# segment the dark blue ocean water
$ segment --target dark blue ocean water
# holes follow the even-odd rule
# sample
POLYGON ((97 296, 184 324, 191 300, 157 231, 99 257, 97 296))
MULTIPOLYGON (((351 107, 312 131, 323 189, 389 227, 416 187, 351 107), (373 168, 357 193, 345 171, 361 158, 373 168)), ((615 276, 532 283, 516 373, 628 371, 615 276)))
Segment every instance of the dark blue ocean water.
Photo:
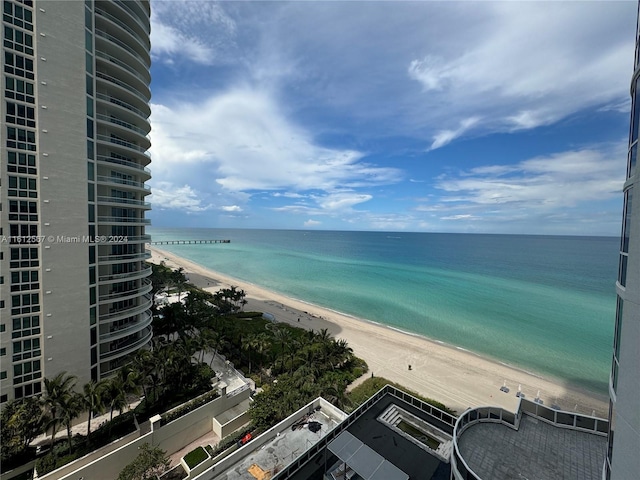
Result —
POLYGON ((611 357, 615 303, 618 239, 610 237, 584 237, 411 233, 209 229, 154 229, 149 230, 155 240, 178 239, 231 239, 231 244, 165 246, 161 247, 204 266, 305 301, 465 348, 493 359, 606 394, 611 357))

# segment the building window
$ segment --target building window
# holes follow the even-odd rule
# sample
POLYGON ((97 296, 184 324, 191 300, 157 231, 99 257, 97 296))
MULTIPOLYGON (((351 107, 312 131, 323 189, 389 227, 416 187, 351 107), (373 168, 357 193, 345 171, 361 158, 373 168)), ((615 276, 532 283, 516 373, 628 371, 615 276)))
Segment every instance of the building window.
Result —
POLYGON ((39 289, 38 274, 38 270, 34 270, 28 271, 17 271, 11 272, 11 291, 14 292, 22 291, 35 290, 39 289))
POLYGON ((37 182, 36 178, 9 176, 8 179, 9 183, 8 196, 12 197, 33 198, 37 198, 37 182))
POLYGON ((4 30, 4 46, 22 53, 25 53, 29 55, 33 55, 33 39, 32 35, 5 25, 4 30))
POLYGON ((32 80, 34 79, 34 74, 33 61, 31 58, 5 51, 5 58, 4 71, 6 74, 10 74, 32 80))
POLYGON ((15 364, 13 367, 13 384, 15 385, 26 382, 41 378, 42 373, 41 370, 41 360, 34 360, 19 364, 15 364))
POLYGON ((28 359, 41 356, 40 341, 39 337, 36 338, 21 340, 13 342, 13 360, 14 362, 28 359))
POLYGON ((22 337, 26 337, 30 336, 39 335, 41 332, 40 325, 39 316, 35 315, 12 319, 13 326, 12 331, 12 339, 18 339, 22 337))
POLYGON ((29 201, 23 201, 9 200, 9 221, 15 221, 17 220, 22 221, 38 221, 37 210, 37 203, 29 201))
POLYGON ((35 104, 34 89, 33 83, 23 80, 6 76, 5 81, 5 97, 11 99, 26 102, 31 104, 35 104))
POLYGON ((2 347, 4 348, 0 348, 0 356, 5 356, 6 354, 6 348, 2 347))
POLYGON ((6 379, 7 377, 7 372, 5 371, 0 371, 0 380, 6 379))
POLYGON ((638 142, 636 142, 632 147, 629 152, 628 164, 627 173, 627 178, 628 178, 632 177, 635 173, 636 164, 637 158, 637 152, 638 142))
POLYGON ((30 130, 8 126, 7 127, 7 137, 6 146, 9 148, 15 148, 21 150, 36 151, 35 132, 30 130))
POLYGON ((24 8, 27 6, 31 7, 33 2, 29 0, 22 2, 25 6, 12 3, 6 0, 4 2, 4 10, 3 19, 4 21, 33 32, 32 15, 32 11, 28 8, 24 8))
POLYGON ((40 311, 39 298, 39 293, 25 293, 27 294, 16 295, 12 295, 12 306, 11 313, 12 315, 30 313, 35 313, 40 311))
POLYGON ((624 198, 623 226, 621 251, 627 253, 628 253, 630 232, 630 228, 632 212, 632 206, 633 188, 629 188, 629 189, 625 191, 624 198))
POLYGON ((38 255, 38 248, 32 247, 34 248, 11 248, 10 252, 11 254, 10 268, 22 268, 37 267, 39 266, 38 255))
POLYGON ((31 174, 33 175, 37 174, 36 163, 36 158, 34 154, 29 154, 20 152, 10 151, 7 154, 8 162, 7 168, 8 172, 13 173, 31 174))
POLYGON ((0 403, 4 403, 8 401, 8 395, 6 394, 0 396, 0 403))

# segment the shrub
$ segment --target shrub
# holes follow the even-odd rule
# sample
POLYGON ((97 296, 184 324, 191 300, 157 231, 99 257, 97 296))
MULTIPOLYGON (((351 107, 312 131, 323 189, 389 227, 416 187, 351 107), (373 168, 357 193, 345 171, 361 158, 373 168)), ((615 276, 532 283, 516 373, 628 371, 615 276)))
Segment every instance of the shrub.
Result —
POLYGON ((259 433, 253 425, 249 425, 248 427, 233 434, 227 436, 221 440, 215 448, 210 454, 213 457, 217 456, 235 444, 246 435, 251 432, 254 439, 259 433))
POLYGON ((367 400, 382 388, 387 385, 390 385, 423 401, 452 415, 456 415, 455 411, 450 409, 440 402, 420 395, 410 390, 403 386, 390 381, 381 377, 373 377, 368 379, 358 386, 353 389, 349 394, 349 397, 352 403, 354 409, 356 408, 367 400))
POLYGON ((196 466, 204 461, 208 458, 208 454, 203 447, 199 446, 184 456, 185 463, 187 464, 190 469, 192 469, 196 466))
POLYGON ((192 400, 173 410, 162 415, 161 416, 161 425, 163 426, 180 417, 216 399, 219 395, 217 390, 212 390, 197 398, 192 400))

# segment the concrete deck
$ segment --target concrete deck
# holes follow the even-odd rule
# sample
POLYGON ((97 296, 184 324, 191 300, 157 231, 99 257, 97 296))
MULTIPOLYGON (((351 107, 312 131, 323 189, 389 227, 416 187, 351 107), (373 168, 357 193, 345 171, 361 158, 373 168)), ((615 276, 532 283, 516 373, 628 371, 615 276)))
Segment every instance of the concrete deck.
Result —
POLYGON ((551 479, 600 480, 607 446, 607 437, 578 431, 556 427, 524 414, 518 431, 497 423, 478 423, 469 427, 458 440, 459 451, 469 467, 482 479, 517 479, 542 480, 551 479))
POLYGON ((290 427, 283 431, 271 441, 246 456, 242 460, 225 471, 213 476, 217 480, 256 480, 256 477, 249 473, 249 468, 254 464, 258 465, 263 471, 274 471, 282 468, 296 458, 304 451, 319 441, 328 431, 332 429, 339 423, 338 419, 328 415, 321 410, 312 414, 308 420, 321 423, 321 430, 315 433, 310 431, 305 425, 301 428, 292 431, 290 427))

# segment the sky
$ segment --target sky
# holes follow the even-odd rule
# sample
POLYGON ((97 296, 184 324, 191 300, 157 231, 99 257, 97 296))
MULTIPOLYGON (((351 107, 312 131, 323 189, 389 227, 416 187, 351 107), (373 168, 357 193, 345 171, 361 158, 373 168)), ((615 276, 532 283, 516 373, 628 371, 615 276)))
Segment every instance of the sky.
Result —
POLYGON ((152 0, 152 108, 151 219, 155 227, 251 228, 586 235, 619 236, 630 111, 629 86, 633 70, 637 3, 608 1, 519 2, 458 1, 305 1, 283 2, 152 0))

